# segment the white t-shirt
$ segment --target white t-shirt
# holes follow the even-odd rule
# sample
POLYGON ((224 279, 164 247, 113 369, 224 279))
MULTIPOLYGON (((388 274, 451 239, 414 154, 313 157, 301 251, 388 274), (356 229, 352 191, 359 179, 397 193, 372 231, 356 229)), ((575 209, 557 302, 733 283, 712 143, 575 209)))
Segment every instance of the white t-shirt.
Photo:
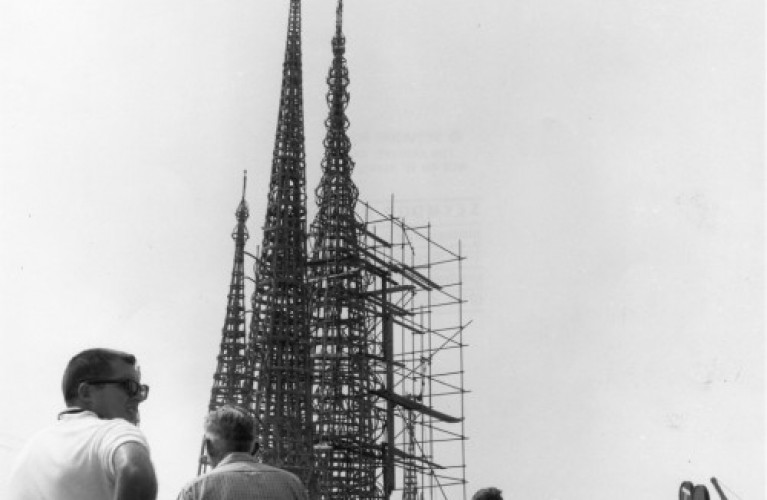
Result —
POLYGON ((114 495, 115 483, 114 452, 120 445, 130 442, 137 442, 148 448, 146 440, 140 429, 123 419, 102 420, 89 410, 76 413, 64 413, 56 424, 36 434, 21 451, 9 477, 10 500, 111 500, 114 495))

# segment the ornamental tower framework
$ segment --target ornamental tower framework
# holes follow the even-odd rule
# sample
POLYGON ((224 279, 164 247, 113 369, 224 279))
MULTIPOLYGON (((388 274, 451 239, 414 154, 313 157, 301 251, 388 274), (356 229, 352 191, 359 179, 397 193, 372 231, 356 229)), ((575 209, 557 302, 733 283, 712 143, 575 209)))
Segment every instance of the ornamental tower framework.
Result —
POLYGON ((332 41, 333 59, 327 79, 329 113, 326 122, 325 152, 322 164, 323 175, 316 191, 318 213, 311 226, 310 240, 312 249, 309 269, 314 398, 315 464, 319 499, 389 499, 397 491, 410 500, 465 497, 463 411, 463 334, 461 265, 464 257, 439 245, 431 238, 431 226, 413 227, 391 213, 384 215, 358 199, 358 190, 352 179, 354 163, 350 157, 351 144, 347 134, 348 70, 345 58, 346 42, 342 28, 343 2, 338 0, 335 35, 332 41))
MULTIPOLYGON (((225 404, 245 405, 250 391, 249 383, 251 379, 249 365, 246 353, 246 306, 244 257, 246 253, 245 248, 249 235, 246 225, 249 214, 248 205, 245 198, 247 179, 247 173, 244 173, 242 198, 235 212, 237 223, 232 233, 235 244, 234 259, 228 295, 226 312, 212 390, 208 410, 211 411, 225 404)), ((198 468, 198 474, 206 470, 207 465, 204 459, 205 452, 202 448, 198 468)))
POLYGON ((282 84, 261 250, 255 265, 255 288, 252 300, 252 317, 248 345, 253 377, 247 404, 259 419, 257 431, 264 461, 296 473, 306 484, 311 481, 313 434, 311 419, 311 371, 306 279, 306 212, 303 101, 301 47, 301 4, 299 0, 291 0, 282 76, 282 84))
POLYGON ((235 212, 237 223, 232 234, 235 244, 234 260, 227 302, 227 307, 216 371, 208 410, 213 410, 225 404, 243 405, 246 401, 249 388, 247 384, 248 378, 248 366, 246 354, 246 307, 245 284, 245 246, 249 236, 246 224, 249 214, 248 204, 245 199, 247 173, 244 173, 242 198, 235 212))
POLYGON ((251 322, 245 327, 243 261, 245 254, 247 206, 242 200, 237 215, 235 262, 219 359, 209 406, 233 403, 248 407, 259 419, 257 430, 264 462, 295 472, 307 486, 311 500, 377 500, 400 498, 407 500, 450 500, 466 498, 465 461, 463 334, 468 324, 463 317, 463 256, 459 242, 457 252, 438 243, 432 235, 432 224, 414 226, 395 214, 393 197, 388 211, 380 211, 359 198, 354 181, 346 112, 349 101, 346 43, 342 28, 343 2, 338 0, 327 95, 328 112, 321 180, 316 190, 317 213, 307 234, 301 52, 301 0, 291 0, 277 126, 261 247, 255 258, 251 322))
POLYGON ((355 213, 358 191, 351 177, 354 166, 350 153, 351 144, 346 132, 349 124, 345 112, 349 99, 347 88, 349 81, 345 57, 345 40, 342 30, 343 1, 339 0, 336 15, 336 31, 332 40, 333 60, 327 77, 329 114, 326 120, 325 154, 322 163, 323 176, 315 192, 318 212, 311 226, 310 238, 312 246, 309 268, 312 353, 314 372, 314 426, 316 441, 315 454, 320 498, 324 500, 356 498, 381 498, 376 489, 376 470, 381 467, 379 439, 381 427, 374 396, 371 392, 375 387, 373 356, 378 354, 370 336, 364 294, 367 276, 361 261, 358 240, 358 224, 355 213))

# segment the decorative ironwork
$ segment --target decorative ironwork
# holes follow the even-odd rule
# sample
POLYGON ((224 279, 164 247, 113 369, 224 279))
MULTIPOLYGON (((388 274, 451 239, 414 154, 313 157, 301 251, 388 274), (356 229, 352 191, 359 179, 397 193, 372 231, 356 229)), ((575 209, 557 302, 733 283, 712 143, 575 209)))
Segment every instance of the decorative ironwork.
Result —
POLYGON ((307 485, 311 482, 313 433, 311 418, 311 371, 306 279, 306 216, 305 167, 301 49, 301 5, 299 0, 291 0, 282 79, 282 86, 270 182, 261 249, 255 268, 255 290, 253 294, 249 347, 253 372, 252 394, 247 403, 259 419, 257 434, 260 438, 263 461, 296 473, 307 485))
POLYGON ((342 31, 343 1, 338 0, 335 33, 332 40, 333 59, 327 78, 327 117, 321 180, 316 190, 318 210, 307 237, 301 50, 301 0, 291 0, 278 119, 262 242, 255 264, 251 323, 245 327, 243 266, 247 212, 244 196, 237 213, 235 260, 226 318, 210 406, 239 403, 259 417, 258 428, 263 461, 295 472, 307 486, 311 500, 384 500, 398 490, 406 500, 442 500, 466 498, 463 363, 464 332, 461 249, 456 253, 437 243, 431 236, 431 225, 415 227, 394 216, 393 200, 389 214, 380 212, 358 198, 358 190, 353 181, 347 116, 349 76, 345 58, 346 41, 342 31))
POLYGON ((363 292, 365 288, 365 274, 361 266, 355 213, 358 191, 351 178, 354 163, 349 156, 351 144, 346 132, 349 124, 345 112, 349 99, 347 88, 349 80, 345 57, 345 40, 342 30, 342 16, 343 2, 338 0, 335 35, 332 40, 333 60, 327 77, 329 114, 326 123, 325 151, 322 163, 323 174, 316 192, 318 212, 311 226, 312 251, 308 274, 311 287, 311 326, 313 343, 315 436, 318 442, 315 448, 320 499, 381 498, 376 492, 376 470, 380 465, 379 431, 374 397, 371 393, 374 381, 372 358, 374 346, 370 343, 363 292))
MULTIPOLYGON (((244 266, 245 248, 249 235, 246 225, 249 214, 248 204, 245 199, 247 180, 247 173, 244 173, 242 197, 235 213, 237 223, 232 234, 235 244, 234 259, 228 296, 226 313, 214 379, 209 406, 209 412, 225 404, 245 405, 248 398, 250 374, 246 352, 247 345, 246 336, 246 317, 245 270, 244 266)), ((198 474, 204 471, 207 467, 202 449, 198 470, 198 474)))

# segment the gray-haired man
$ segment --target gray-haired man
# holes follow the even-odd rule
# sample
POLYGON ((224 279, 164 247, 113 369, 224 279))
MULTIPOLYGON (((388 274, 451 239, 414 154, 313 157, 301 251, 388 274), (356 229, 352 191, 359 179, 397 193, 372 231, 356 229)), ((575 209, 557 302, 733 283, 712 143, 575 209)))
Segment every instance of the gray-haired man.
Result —
POLYGON ((210 463, 215 467, 212 471, 196 478, 185 485, 178 496, 178 500, 307 500, 307 492, 298 477, 287 471, 258 462, 254 455, 259 448, 254 434, 255 420, 246 410, 235 406, 226 405, 209 413, 205 422, 205 445, 210 463))

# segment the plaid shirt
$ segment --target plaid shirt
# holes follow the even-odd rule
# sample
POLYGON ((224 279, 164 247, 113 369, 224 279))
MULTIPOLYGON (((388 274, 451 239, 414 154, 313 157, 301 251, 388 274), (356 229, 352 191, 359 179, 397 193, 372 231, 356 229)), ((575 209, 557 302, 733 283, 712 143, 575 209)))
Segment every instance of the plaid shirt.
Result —
POLYGON ((254 457, 246 453, 231 453, 224 458, 213 471, 198 477, 186 484, 178 495, 178 500, 307 500, 307 492, 298 477, 291 473, 281 469, 257 462, 254 457))

